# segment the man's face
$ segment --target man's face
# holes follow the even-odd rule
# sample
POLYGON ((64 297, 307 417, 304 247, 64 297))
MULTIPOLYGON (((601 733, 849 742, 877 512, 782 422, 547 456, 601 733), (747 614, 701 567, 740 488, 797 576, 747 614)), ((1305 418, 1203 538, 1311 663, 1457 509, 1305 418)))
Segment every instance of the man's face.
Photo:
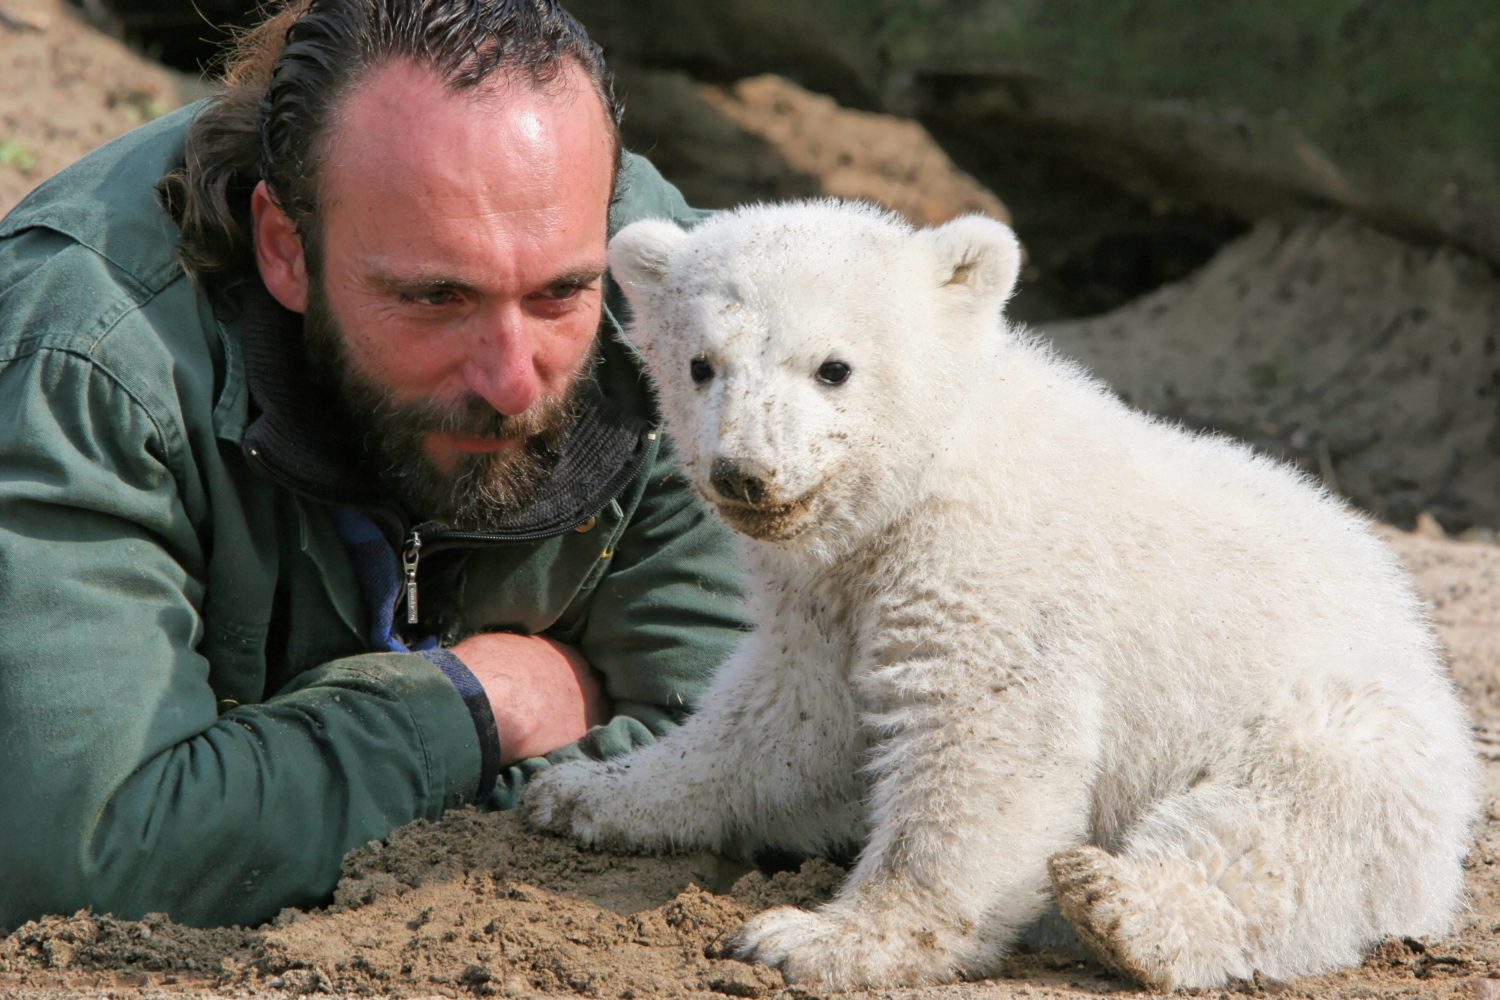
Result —
POLYGON ((472 531, 493 530, 505 515, 525 505, 554 467, 560 443, 576 417, 586 369, 595 353, 587 354, 567 395, 546 395, 518 416, 505 415, 475 394, 453 404, 428 399, 399 404, 390 389, 366 376, 347 354, 347 338, 332 315, 321 282, 313 278, 304 324, 306 351, 316 385, 334 392, 359 431, 368 455, 389 495, 420 519, 439 520, 455 528, 472 531), (490 451, 480 448, 460 457, 452 470, 437 469, 428 451, 428 439, 435 434, 506 445, 490 451))
POLYGON ((331 380, 365 437, 390 492, 414 515, 477 531, 524 503, 549 470, 553 447, 574 419, 577 389, 588 368, 601 315, 608 210, 614 173, 614 143, 601 103, 581 72, 570 70, 564 85, 539 92, 529 81, 502 79, 473 92, 451 94, 432 73, 402 63, 377 70, 352 93, 332 133, 321 182, 321 257, 318 272, 309 274, 305 330, 314 373, 331 380))

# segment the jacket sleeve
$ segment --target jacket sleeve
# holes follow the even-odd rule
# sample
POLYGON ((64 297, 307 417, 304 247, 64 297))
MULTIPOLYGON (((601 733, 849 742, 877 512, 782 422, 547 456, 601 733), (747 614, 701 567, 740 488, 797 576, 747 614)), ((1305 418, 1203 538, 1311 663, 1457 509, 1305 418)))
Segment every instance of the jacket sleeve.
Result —
POLYGON ((119 373, 107 373, 78 352, 46 348, 0 360, 0 657, 0 927, 12 928, 27 918, 87 906, 129 917, 161 910, 188 924, 258 923, 284 906, 316 903, 333 889, 344 852, 416 817, 433 817, 474 794, 480 754, 465 704, 436 667, 417 655, 381 654, 337 660, 304 672, 265 703, 218 714, 200 645, 206 556, 195 520, 202 516, 179 430, 148 410, 119 373))
POLYGON ((749 627, 745 619, 742 569, 729 531, 707 510, 676 461, 667 438, 663 440, 642 499, 618 543, 608 572, 597 588, 580 645, 585 655, 608 679, 611 696, 619 703, 639 707, 638 718, 658 736, 693 708, 715 671, 744 637, 749 627))

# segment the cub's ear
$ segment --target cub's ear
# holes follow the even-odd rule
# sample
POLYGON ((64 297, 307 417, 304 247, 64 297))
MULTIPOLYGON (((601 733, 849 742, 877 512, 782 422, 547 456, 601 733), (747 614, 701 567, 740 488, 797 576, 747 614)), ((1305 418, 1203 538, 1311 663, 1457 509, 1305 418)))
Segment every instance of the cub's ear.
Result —
POLYGON ((687 233, 673 222, 659 219, 647 219, 627 226, 615 235, 608 245, 608 261, 611 274, 632 303, 658 285, 665 276, 671 252, 686 238, 687 233))
POLYGON ((1021 264, 1020 245, 1009 226, 984 216, 968 215, 953 220, 934 229, 923 231, 921 235, 929 241, 937 263, 938 283, 945 288, 966 289, 973 298, 1003 303, 1014 290, 1021 264))

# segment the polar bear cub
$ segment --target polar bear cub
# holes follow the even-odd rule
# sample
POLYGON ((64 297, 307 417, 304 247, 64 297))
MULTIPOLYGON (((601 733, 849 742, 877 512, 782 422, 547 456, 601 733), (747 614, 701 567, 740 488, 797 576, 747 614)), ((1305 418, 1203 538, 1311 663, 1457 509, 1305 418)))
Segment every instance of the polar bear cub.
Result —
POLYGON ((1134 412, 1088 375, 1002 319, 1020 261, 1010 229, 974 216, 924 231, 860 205, 808 202, 723 213, 690 232, 657 220, 629 226, 610 245, 610 265, 634 308, 632 328, 687 475, 741 539, 756 625, 680 731, 613 762, 564 764, 539 775, 523 802, 531 822, 610 848, 822 851, 852 842, 863 848, 838 897, 814 911, 774 908, 747 922, 733 942, 738 954, 780 966, 789 980, 839 988, 909 985, 994 974, 1017 939, 1057 910, 1101 960, 1153 988, 1208 987, 1260 973, 1278 979, 1352 963, 1383 936, 1443 934, 1459 911, 1479 777, 1465 718, 1408 581, 1362 520, 1305 478, 1221 437, 1194 434, 1134 412))

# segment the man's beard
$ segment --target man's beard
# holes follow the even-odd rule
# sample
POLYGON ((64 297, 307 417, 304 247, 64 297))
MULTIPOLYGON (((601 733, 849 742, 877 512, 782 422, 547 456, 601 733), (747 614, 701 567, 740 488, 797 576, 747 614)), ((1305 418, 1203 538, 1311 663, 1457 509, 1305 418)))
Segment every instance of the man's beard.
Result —
POLYGON ((398 405, 389 390, 359 372, 348 355, 345 338, 329 308, 320 282, 314 281, 304 319, 304 342, 312 379, 319 388, 334 392, 359 436, 367 459, 385 491, 415 520, 439 522, 455 530, 481 532, 498 530, 507 519, 532 501, 557 464, 562 441, 576 421, 598 347, 593 345, 564 394, 544 396, 521 414, 505 415, 474 394, 452 403, 427 400, 398 405), (435 433, 490 440, 521 440, 520 445, 502 450, 460 456, 455 467, 445 472, 437 467, 422 448, 424 436, 435 433))

